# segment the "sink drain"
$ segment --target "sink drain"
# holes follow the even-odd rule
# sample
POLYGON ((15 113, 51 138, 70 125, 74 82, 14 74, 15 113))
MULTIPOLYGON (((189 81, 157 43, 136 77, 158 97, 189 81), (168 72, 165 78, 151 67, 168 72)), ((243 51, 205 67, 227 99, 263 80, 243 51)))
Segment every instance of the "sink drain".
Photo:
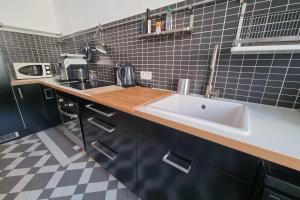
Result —
POLYGON ((206 105, 202 104, 204 105, 201 105, 202 110, 203 109, 206 109, 206 105))

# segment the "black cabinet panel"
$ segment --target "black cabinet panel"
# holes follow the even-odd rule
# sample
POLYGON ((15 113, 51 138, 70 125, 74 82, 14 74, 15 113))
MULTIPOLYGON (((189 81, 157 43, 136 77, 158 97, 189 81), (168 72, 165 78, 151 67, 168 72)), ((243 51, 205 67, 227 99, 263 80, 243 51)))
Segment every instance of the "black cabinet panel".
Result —
POLYGON ((221 171, 209 166, 204 163, 185 155, 183 155, 173 150, 166 146, 160 144, 138 134, 137 147, 138 150, 137 155, 138 181, 138 194, 141 199, 146 200, 184 200, 189 199, 202 200, 246 200, 250 198, 251 194, 251 185, 241 181, 221 171), (168 163, 163 160, 170 151, 177 158, 167 159, 168 163), (187 173, 188 168, 190 168, 189 172, 187 173))
POLYGON ((25 121, 26 129, 27 130, 22 133, 24 135, 35 133, 39 131, 43 130, 49 127, 48 122, 48 118, 47 113, 45 109, 43 99, 43 95, 41 91, 41 86, 38 84, 29 84, 31 85, 27 85, 15 86, 14 89, 20 108, 24 121, 25 121))
POLYGON ((18 109, 16 101, 14 97, 13 91, 10 84, 10 80, 6 71, 6 69, 2 58, 1 51, 0 53, 0 136, 24 129, 21 116, 18 109))
POLYGON ((259 164, 260 160, 255 157, 233 149, 199 138, 162 125, 145 120, 141 119, 138 119, 137 133, 149 138, 157 142, 167 146, 177 151, 206 163, 225 172, 244 180, 250 182, 254 181, 255 177, 259 164))
POLYGON ((43 98, 44 106, 46 113, 47 117, 48 127, 51 127, 56 126, 62 123, 61 120, 60 114, 58 110, 57 105, 56 93, 54 89, 45 86, 41 86, 41 91, 43 98))
POLYGON ((9 86, 5 87, 0 87, 0 119, 1 123, 0 128, 0 136, 8 134, 17 131, 23 130, 24 128, 20 114, 17 106, 16 101, 13 95, 12 88, 9 86))

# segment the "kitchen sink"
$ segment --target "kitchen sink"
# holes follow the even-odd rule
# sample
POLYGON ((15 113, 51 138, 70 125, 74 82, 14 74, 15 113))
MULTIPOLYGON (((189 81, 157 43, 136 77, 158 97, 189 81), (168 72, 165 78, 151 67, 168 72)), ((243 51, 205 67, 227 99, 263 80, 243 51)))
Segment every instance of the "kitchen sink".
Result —
POLYGON ((196 96, 174 94, 170 96, 160 100, 154 102, 145 106, 146 110, 154 111, 162 116, 165 116, 169 118, 175 117, 178 122, 178 119, 180 123, 185 123, 199 125, 203 125, 208 128, 210 127, 214 129, 220 129, 224 131, 234 132, 240 134, 245 135, 249 135, 248 126, 248 110, 246 105, 239 103, 224 100, 212 99, 196 96))

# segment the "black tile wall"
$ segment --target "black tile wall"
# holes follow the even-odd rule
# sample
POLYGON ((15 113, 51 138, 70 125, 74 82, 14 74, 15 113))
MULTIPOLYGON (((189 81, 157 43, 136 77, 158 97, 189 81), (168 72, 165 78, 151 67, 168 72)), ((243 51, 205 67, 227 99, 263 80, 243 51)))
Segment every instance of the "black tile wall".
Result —
MULTIPOLYGON (((169 36, 164 36, 156 38, 138 38, 141 29, 139 22, 129 24, 121 26, 111 26, 120 22, 127 22, 142 15, 138 15, 110 23, 105 25, 104 34, 101 40, 92 40, 92 46, 103 41, 108 45, 108 54, 104 56, 96 54, 90 68, 96 70, 100 79, 113 80, 113 68, 116 63, 128 62, 136 66, 138 82, 150 84, 157 88, 176 90, 178 78, 187 78, 192 79, 192 93, 203 94, 208 80, 208 68, 210 64, 211 55, 215 44, 221 45, 214 83, 215 87, 221 91, 221 97, 251 102, 298 109, 300 100, 299 90, 300 86, 300 54, 279 54, 257 55, 231 55, 230 49, 235 38, 241 5, 238 1, 228 0, 206 5, 193 10, 195 16, 193 24, 194 28, 192 34, 169 36), (153 81, 140 80, 139 71, 152 71, 153 81)), ((247 15, 254 15, 269 12, 285 11, 300 7, 300 1, 283 0, 248 0, 247 15)), ((65 37, 62 52, 80 53, 80 47, 83 43, 83 33, 79 32, 65 37)), ((181 28, 189 25, 190 12, 182 12, 174 15, 174 27, 181 28)), ((174 8, 199 2, 198 0, 190 0, 171 5, 174 8)), ((166 10, 166 7, 153 10, 152 13, 159 13, 166 10)), ((87 30, 90 36, 94 34, 93 30, 87 30)))
MULTIPOLYGON (((53 50, 44 53, 50 57, 50 61, 56 63, 55 52, 72 53, 81 53, 81 48, 88 40, 92 47, 103 42, 107 44, 109 54, 103 55, 95 53, 89 67, 96 71, 99 79, 113 81, 113 69, 116 63, 131 63, 136 66, 138 81, 145 84, 151 84, 157 88, 172 90, 177 90, 177 82, 179 78, 187 78, 192 79, 192 93, 203 94, 207 83, 212 52, 215 44, 220 44, 221 48, 217 65, 214 82, 214 86, 222 92, 220 97, 276 106, 300 109, 300 54, 237 55, 231 55, 230 49, 235 38, 241 7, 240 1, 232 0, 217 0, 216 3, 204 5, 193 10, 194 15, 193 32, 189 34, 170 36, 163 36, 155 38, 138 38, 142 25, 138 22, 128 23, 133 19, 140 18, 141 14, 117 21, 112 22, 104 25, 104 34, 93 38, 96 28, 77 32, 63 37, 59 47, 55 44, 56 38, 48 38, 43 40, 54 40, 54 43, 50 42, 46 44, 46 48, 55 43, 53 50), (141 80, 139 76, 139 71, 151 71, 153 80, 149 81, 141 80), (125 25, 118 26, 118 22, 129 22, 125 25)), ((275 12, 296 9, 300 9, 300 2, 296 0, 248 0, 247 15, 255 15, 268 12, 275 12)), ((190 12, 180 12, 173 16, 174 28, 188 27, 190 12)), ((195 3, 203 0, 187 0, 170 6, 174 8, 195 3)), ((15 54, 19 49, 18 56, 22 54, 24 47, 18 47, 16 52, 12 46, 8 54, 15 54)), ((154 13, 159 13, 166 10, 166 7, 150 11, 154 13)), ((21 56, 17 59, 25 59, 21 56)), ((34 49, 32 54, 36 55, 34 49)))
POLYGON ((0 49, 3 55, 5 63, 9 72, 10 76, 13 77, 13 70, 12 63, 17 62, 35 62, 50 63, 53 74, 59 73, 58 69, 57 64, 61 50, 59 43, 59 38, 46 36, 36 35, 9 31, 5 31, 1 30, 0 33, 0 49))

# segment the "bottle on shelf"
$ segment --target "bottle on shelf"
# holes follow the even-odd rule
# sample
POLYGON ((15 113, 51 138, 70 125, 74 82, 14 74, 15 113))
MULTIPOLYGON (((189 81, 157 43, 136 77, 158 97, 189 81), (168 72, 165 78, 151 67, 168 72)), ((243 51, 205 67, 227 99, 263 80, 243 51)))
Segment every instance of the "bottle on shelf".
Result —
POLYGON ((141 30, 142 35, 143 34, 147 33, 147 26, 146 13, 142 15, 142 19, 141 30))
POLYGON ((163 15, 160 16, 161 22, 161 31, 165 31, 166 29, 166 22, 165 24, 166 20, 164 16, 163 18, 163 15))
POLYGON ((172 30, 172 9, 168 6, 167 10, 166 23, 166 31, 168 31, 172 30))
POLYGON ((150 9, 147 9, 146 12, 147 28, 147 32, 148 34, 151 33, 151 20, 150 13, 150 9))
POLYGON ((157 19, 156 20, 155 25, 156 29, 156 33, 160 33, 162 30, 162 21, 160 17, 157 19))

